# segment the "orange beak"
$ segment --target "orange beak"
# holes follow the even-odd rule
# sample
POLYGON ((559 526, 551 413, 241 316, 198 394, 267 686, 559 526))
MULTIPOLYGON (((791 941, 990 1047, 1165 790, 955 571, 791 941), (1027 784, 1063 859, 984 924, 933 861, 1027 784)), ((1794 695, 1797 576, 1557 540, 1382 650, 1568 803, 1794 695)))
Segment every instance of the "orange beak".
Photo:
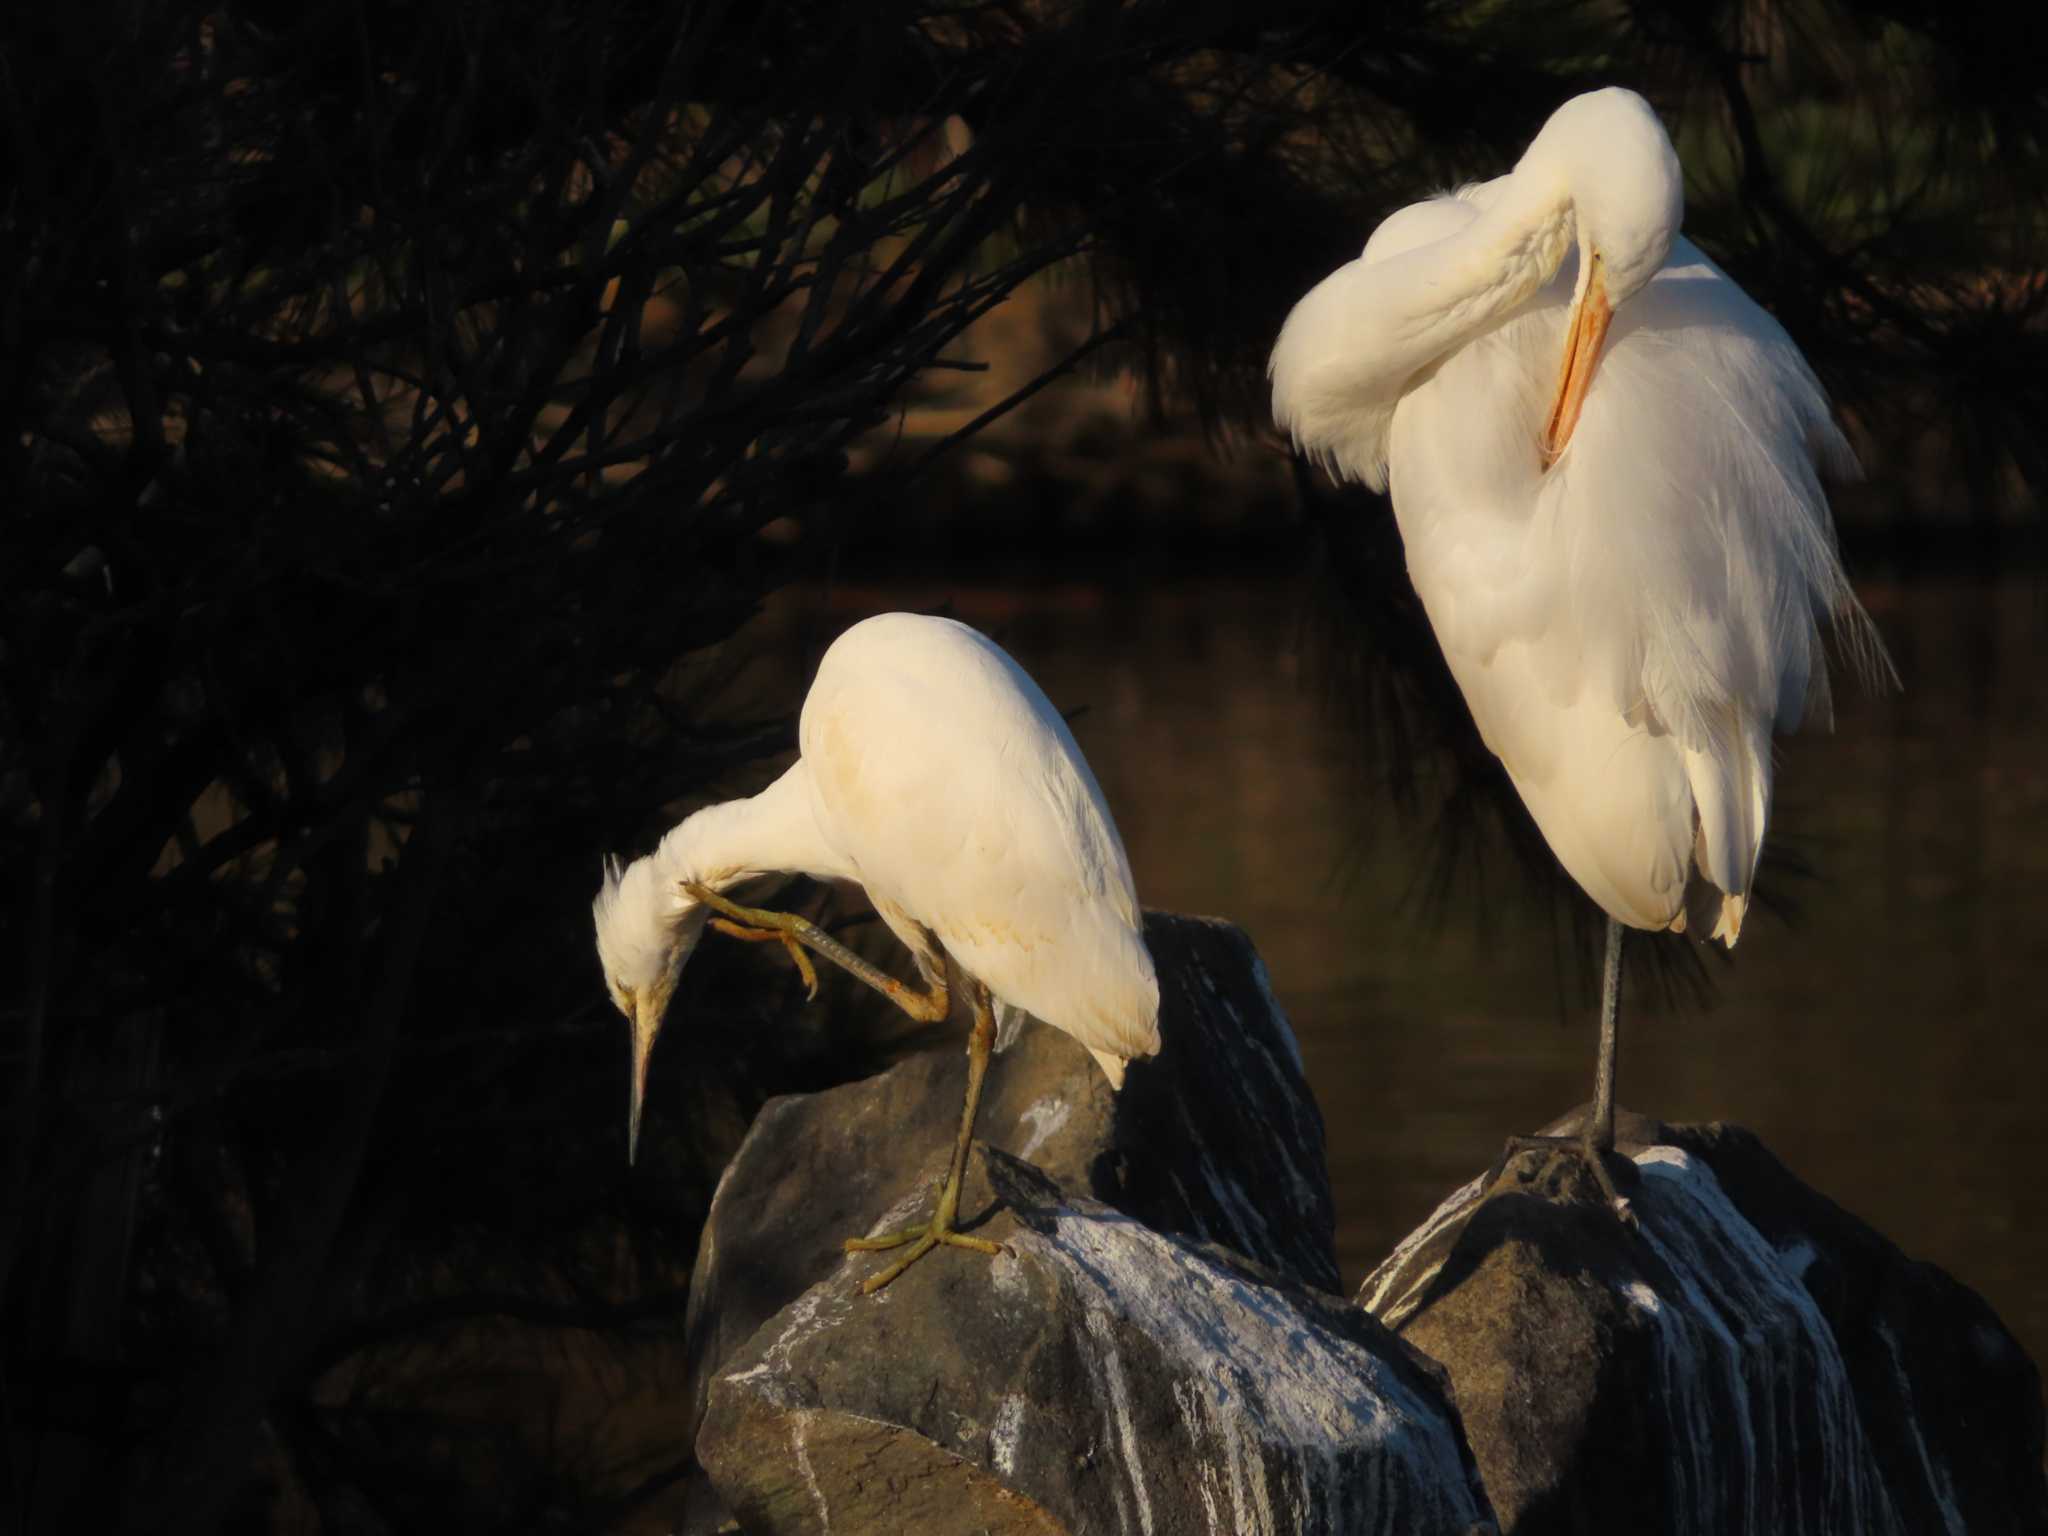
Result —
POLYGON ((1598 253, 1591 255, 1588 282, 1571 313, 1558 385, 1545 428, 1543 443, 1543 465, 1547 470, 1563 452, 1577 424, 1612 317, 1604 280, 1604 266, 1598 253))

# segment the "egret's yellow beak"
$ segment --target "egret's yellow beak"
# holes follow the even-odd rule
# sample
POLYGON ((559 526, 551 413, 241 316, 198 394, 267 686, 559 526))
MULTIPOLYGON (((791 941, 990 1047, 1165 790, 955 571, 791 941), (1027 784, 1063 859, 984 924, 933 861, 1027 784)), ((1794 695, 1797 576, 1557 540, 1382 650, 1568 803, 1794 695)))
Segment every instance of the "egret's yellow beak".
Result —
POLYGON ((636 1158, 647 1075, 653 1046, 662 1024, 673 989, 673 982, 655 984, 646 995, 627 993, 627 999, 631 1006, 632 1053, 629 1107, 629 1166, 636 1158))
POLYGON ((1571 311, 1558 385, 1547 420, 1543 441, 1543 463, 1546 470, 1560 457, 1576 426, 1613 314, 1606 292, 1602 259, 1596 252, 1590 256, 1588 282, 1571 311))

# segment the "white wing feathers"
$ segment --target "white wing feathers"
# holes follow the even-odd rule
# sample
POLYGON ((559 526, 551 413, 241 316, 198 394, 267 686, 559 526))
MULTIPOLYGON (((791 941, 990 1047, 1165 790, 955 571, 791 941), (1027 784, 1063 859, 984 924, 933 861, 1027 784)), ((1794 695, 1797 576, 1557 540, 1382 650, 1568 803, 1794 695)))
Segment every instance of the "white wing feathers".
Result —
POLYGON ((1589 601, 1626 602, 1634 633, 1612 626, 1602 638, 1618 685, 1645 692, 1659 717, 1695 748, 1728 730, 1727 705, 1737 701, 1790 729, 1805 716, 1813 679, 1826 677, 1817 618, 1836 614, 1861 618, 1838 559, 1814 452, 1852 464, 1817 382, 1782 329, 1682 240, 1665 270, 1618 315, 1578 432, 1544 486, 1547 498, 1569 501, 1578 547, 1577 583, 1589 601))
POLYGON ((1420 374, 1397 405, 1385 449, 1411 576, 1478 723, 1566 867, 1613 914, 1640 927, 1682 924, 1686 866, 1722 893, 1713 934, 1732 943, 1739 929, 1771 804, 1770 733, 1828 713, 1827 673, 1819 621, 1830 619, 1854 662, 1876 670, 1883 655, 1840 567, 1818 468, 1854 468, 1818 383, 1783 330, 1682 238, 1655 279, 1618 311, 1575 434, 1546 474, 1534 442, 1561 355, 1574 262, 1529 304, 1420 374))
POLYGON ((811 774, 820 834, 845 852, 883 914, 914 949, 921 943, 906 919, 926 924, 956 961, 1000 998, 1066 1031, 1095 1053, 1115 1084, 1124 1060, 1157 1052, 1158 992, 1127 859, 1097 785, 1066 726, 1030 678, 984 636, 953 621, 898 614, 854 625, 828 652, 804 706, 799 741, 811 774))
POLYGON ((1771 792, 1769 722, 1752 719, 1733 722, 1711 752, 1686 748, 1686 770, 1697 819, 1694 859, 1700 880, 1720 893, 1717 913, 1711 900, 1703 904, 1715 921, 1707 936, 1732 946, 1740 932, 1767 822, 1771 792))

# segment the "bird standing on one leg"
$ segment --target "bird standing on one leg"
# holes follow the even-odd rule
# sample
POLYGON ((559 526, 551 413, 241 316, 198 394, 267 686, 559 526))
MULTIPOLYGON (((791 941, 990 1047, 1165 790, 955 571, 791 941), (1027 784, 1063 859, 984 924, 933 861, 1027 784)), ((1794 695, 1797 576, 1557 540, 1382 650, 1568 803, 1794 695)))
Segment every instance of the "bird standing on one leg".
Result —
POLYGON ((1831 712, 1819 621, 1828 618, 1869 672, 1889 665, 1840 565, 1819 469, 1854 472, 1854 460, 1800 351, 1777 323, 1681 236, 1681 170, 1665 129, 1640 95, 1614 88, 1571 99, 1553 114, 1510 175, 1401 209, 1379 225, 1362 254, 1309 291, 1287 319, 1270 360, 1274 416, 1310 458, 1390 494, 1414 585, 1474 719, 1559 860, 1610 919, 1595 1105, 1578 1146, 1624 1215, 1599 1155, 1611 1149, 1623 928, 1684 930, 1689 915, 1732 948, 1748 905, 1770 804, 1772 733, 1831 712))
POLYGON ((925 1022, 947 1015, 946 957, 967 977, 973 1014, 966 1101, 948 1175, 930 1222, 889 1237, 849 1239, 848 1250, 908 1246, 909 1253, 862 1287, 872 1293, 939 1244, 996 1252, 996 1245, 955 1231, 960 1186, 994 1034, 993 998, 1023 1009, 1079 1040, 1118 1087, 1128 1060, 1158 1052, 1158 989, 1127 859, 1104 799, 1066 724, 1031 678, 991 640, 953 620, 896 613, 864 620, 829 646, 800 713, 798 761, 758 796, 701 809, 670 831, 655 851, 622 869, 612 860, 594 905, 597 945, 609 994, 633 1029, 628 1158, 636 1149, 648 1061, 684 965, 709 922, 741 937, 782 940, 802 964, 800 945, 842 966, 925 1022), (922 992, 887 977, 799 917, 738 906, 721 894, 745 880, 776 871, 860 882, 889 929, 910 949, 926 987, 922 992))

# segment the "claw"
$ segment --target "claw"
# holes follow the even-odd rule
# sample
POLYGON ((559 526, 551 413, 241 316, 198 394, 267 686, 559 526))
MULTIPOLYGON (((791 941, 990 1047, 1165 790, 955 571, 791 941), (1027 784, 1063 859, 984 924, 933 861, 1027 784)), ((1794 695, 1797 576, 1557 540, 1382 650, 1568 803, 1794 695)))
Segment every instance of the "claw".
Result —
POLYGON ((938 1246, 951 1246, 968 1249, 993 1256, 1005 1251, 1001 1244, 934 1224, 912 1227, 877 1238, 846 1239, 844 1245, 848 1252, 880 1250, 909 1243, 911 1249, 899 1260, 863 1281, 860 1288, 863 1295, 873 1295, 898 1277, 914 1263, 938 1246))
POLYGON ((815 1001, 818 995, 818 979, 811 961, 799 943, 791 936, 785 934, 780 937, 805 986, 807 1001, 815 1001))
POLYGON ((814 1001, 818 994, 818 982, 815 969, 798 940, 790 933, 774 929, 750 927, 724 917, 710 919, 709 926, 732 937, 748 942, 779 942, 784 946, 797 969, 806 989, 807 1001, 814 1001))
POLYGON ((1506 1170, 1506 1165, 1516 1153, 1527 1150, 1560 1151, 1578 1158, 1594 1177, 1613 1215, 1624 1227, 1640 1231, 1641 1226, 1631 1202, 1619 1192, 1599 1150, 1582 1136, 1512 1136, 1506 1139, 1501 1152, 1487 1175, 1485 1187, 1490 1190, 1506 1170))
POLYGON ((888 1234, 842 1240, 846 1252, 882 1251, 920 1239, 928 1232, 928 1224, 917 1224, 888 1234))
POLYGON ((943 976, 931 978, 931 991, 922 994, 890 977, 802 917, 792 914, 739 906, 699 882, 685 881, 679 887, 693 900, 723 915, 709 920, 719 931, 752 943, 775 939, 784 942, 804 979, 809 996, 814 999, 817 991, 816 973, 804 949, 818 953, 884 995, 911 1016, 924 1022, 938 1022, 948 1015, 948 994, 943 976))

